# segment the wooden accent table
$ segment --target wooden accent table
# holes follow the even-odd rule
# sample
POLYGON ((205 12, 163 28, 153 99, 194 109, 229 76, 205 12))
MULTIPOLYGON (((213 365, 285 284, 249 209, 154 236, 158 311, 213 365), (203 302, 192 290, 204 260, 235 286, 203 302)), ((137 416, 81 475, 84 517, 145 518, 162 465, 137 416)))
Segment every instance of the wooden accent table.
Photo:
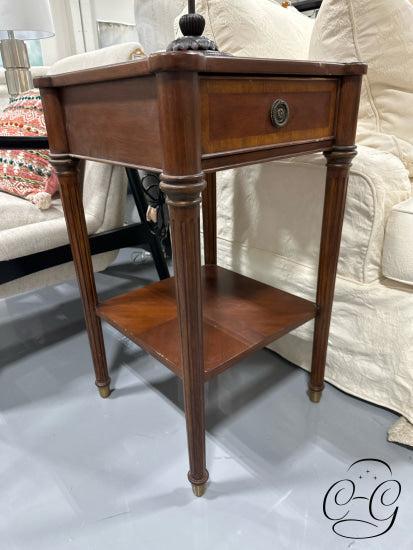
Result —
POLYGON ((205 55, 197 52, 172 52, 155 54, 146 59, 105 67, 36 79, 43 101, 52 160, 59 177, 61 194, 86 320, 97 384, 103 397, 109 395, 109 382, 100 319, 104 319, 155 357, 183 379, 190 468, 188 476, 196 495, 202 495, 208 477, 205 454, 204 382, 252 353, 314 317, 315 323, 312 369, 309 386, 311 399, 316 402, 321 394, 349 167, 355 152, 354 145, 361 81, 367 66, 359 63, 343 64, 237 58, 205 55), (222 169, 307 153, 322 150, 328 161, 316 304, 216 266, 215 172, 222 169), (76 167, 77 159, 83 158, 102 161, 161 172, 161 185, 169 203, 175 277, 98 304, 76 167), (200 199, 204 200, 205 266, 201 267, 200 242, 200 199))

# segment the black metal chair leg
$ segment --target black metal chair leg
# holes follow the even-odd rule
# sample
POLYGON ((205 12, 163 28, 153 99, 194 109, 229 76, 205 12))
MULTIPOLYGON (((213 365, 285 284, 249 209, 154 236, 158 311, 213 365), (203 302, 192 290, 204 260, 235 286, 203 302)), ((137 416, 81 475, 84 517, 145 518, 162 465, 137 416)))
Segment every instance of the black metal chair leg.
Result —
POLYGON ((154 233, 149 223, 146 219, 147 202, 144 194, 140 177, 137 170, 125 167, 129 183, 136 206, 140 217, 141 223, 145 225, 148 229, 148 244, 150 248, 158 275, 160 279, 164 279, 170 277, 169 271, 159 237, 154 233))

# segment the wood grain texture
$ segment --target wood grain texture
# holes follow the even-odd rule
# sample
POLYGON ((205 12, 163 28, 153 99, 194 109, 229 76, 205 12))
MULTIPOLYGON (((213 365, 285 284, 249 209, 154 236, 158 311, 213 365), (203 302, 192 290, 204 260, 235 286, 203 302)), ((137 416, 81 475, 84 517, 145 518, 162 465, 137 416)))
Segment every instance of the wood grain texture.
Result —
POLYGON ((162 168, 162 156, 159 147, 160 138, 157 102, 157 93, 155 77, 148 77, 89 84, 86 94, 84 86, 70 86, 62 90, 62 99, 68 139, 71 153, 98 159, 115 159, 120 163, 126 165, 134 162, 139 156, 145 160, 145 164, 162 168))
POLYGON ((327 178, 325 194, 319 264, 317 295, 316 302, 319 308, 319 314, 315 323, 311 377, 309 386, 311 391, 320 392, 324 387, 324 377, 329 331, 334 294, 335 282, 341 235, 342 224, 344 216, 346 195, 348 179, 348 171, 355 153, 355 147, 352 151, 341 154, 334 151, 326 154, 327 160, 327 178))
POLYGON ((204 236, 204 259, 206 264, 217 264, 217 245, 216 204, 216 173, 211 173, 206 176, 206 180, 207 186, 202 195, 203 228, 204 236))
MULTIPOLYGON (((322 388, 349 164, 353 155, 361 77, 367 67, 360 63, 347 64, 213 57, 194 52, 158 53, 134 63, 36 79, 45 100, 46 116, 51 125, 50 146, 56 161, 67 162, 67 155, 154 169, 161 172, 161 188, 165 192, 170 212, 175 277, 107 301, 97 306, 96 313, 152 354, 183 378, 191 484, 202 485, 207 479, 205 443, 204 382, 253 352, 311 319, 316 318, 310 390, 320 393, 322 388), (200 205, 202 192, 204 199, 205 258, 212 264, 216 263, 215 172, 222 169, 322 150, 327 154, 328 162, 316 305, 213 265, 200 266, 200 205), (287 100, 291 117, 285 127, 274 129, 270 122, 269 112, 274 99, 287 100), (141 130, 150 132, 145 144, 140 135, 141 130), (97 121, 98 114, 106 112, 107 117, 97 121)), ((67 210, 66 218, 79 251, 75 256, 81 288, 88 306, 85 311, 93 355, 104 352, 94 309, 96 305, 85 225, 82 220, 80 194, 71 167, 68 174, 61 173, 67 210)), ((99 377, 105 377, 103 362, 99 377)))
POLYGON ((328 341, 335 287, 335 282, 346 199, 348 177, 352 159, 356 155, 355 139, 359 101, 361 88, 361 75, 343 78, 339 99, 336 138, 333 150, 325 154, 327 161, 326 188, 325 193, 320 249, 316 303, 320 311, 315 322, 311 373, 309 385, 310 392, 321 392, 324 387, 324 378, 328 341))
POLYGON ((200 274, 200 245, 199 241, 200 229, 200 200, 196 203, 192 200, 190 206, 175 205, 169 193, 170 222, 178 311, 180 351, 184 385, 185 410, 188 438, 189 459, 190 467, 188 476, 191 483, 204 484, 208 478, 208 473, 206 469, 205 444, 205 422, 204 399, 203 370, 203 334, 202 301, 200 274))
POLYGON ((366 74, 367 66, 362 63, 338 63, 249 58, 210 56, 196 52, 164 52, 150 55, 149 57, 133 61, 68 73, 34 78, 34 85, 41 88, 66 86, 136 77, 155 73, 189 71, 200 73, 261 75, 284 76, 339 76, 361 74, 366 74))
POLYGON ((42 88, 40 92, 47 131, 50 151, 54 154, 54 158, 56 159, 58 155, 63 155, 63 158, 67 160, 67 156, 70 151, 66 130, 66 123, 62 104, 60 100, 59 90, 55 88, 42 88))
POLYGON ((200 242, 200 211, 201 195, 206 185, 204 175, 201 170, 200 141, 200 128, 201 124, 199 98, 199 84, 197 75, 192 72, 172 73, 164 72, 157 75, 160 128, 163 154, 163 170, 160 187, 164 191, 169 208, 171 237, 179 331, 179 337, 175 341, 180 344, 180 351, 184 391, 185 414, 189 457, 189 469, 188 478, 192 484, 203 485, 207 480, 209 475, 206 467, 205 444, 205 425, 203 363, 203 322, 200 265, 201 261, 200 242))
POLYGON ((203 122, 202 131, 202 153, 205 154, 251 148, 268 145, 329 138, 334 134, 334 118, 338 80, 312 79, 252 78, 248 79, 216 77, 207 76, 200 81, 203 122), (275 128, 270 119, 271 106, 276 99, 282 99, 289 105, 289 121, 282 128, 275 128))
POLYGON ((309 140, 300 142, 275 144, 244 149, 206 154, 202 155, 202 166, 203 172, 207 174, 221 170, 255 164, 263 162, 307 154, 311 152, 322 152, 331 150, 334 143, 334 136, 325 139, 309 140))
POLYGON ((81 297, 96 379, 96 385, 100 388, 109 387, 110 379, 108 372, 104 343, 100 319, 96 316, 96 306, 98 302, 89 242, 87 232, 79 181, 77 174, 77 162, 69 158, 65 160, 60 157, 56 159, 51 153, 51 162, 58 174, 60 193, 66 221, 71 248, 81 297))
MULTIPOLYGON (((203 334, 203 363, 204 379, 208 380, 242 359, 300 325, 315 317, 317 313, 315 305, 310 302, 217 266, 210 265, 202 267, 203 334)), ((177 314, 175 283, 172 278, 105 301, 98 306, 97 314, 154 356, 174 372, 182 377, 182 362, 179 346, 179 328, 177 314)))

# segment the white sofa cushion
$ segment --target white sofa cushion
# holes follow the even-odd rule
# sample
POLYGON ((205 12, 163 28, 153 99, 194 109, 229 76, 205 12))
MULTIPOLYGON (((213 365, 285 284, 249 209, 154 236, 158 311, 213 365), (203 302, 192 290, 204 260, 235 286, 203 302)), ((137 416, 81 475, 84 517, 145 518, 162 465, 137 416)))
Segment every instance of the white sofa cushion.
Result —
MULTIPOLYGON (((25 210, 26 216, 25 225, 14 226, 0 232, 0 261, 7 260, 67 244, 68 240, 67 231, 60 200, 53 200, 50 208, 43 212, 32 204, 19 198, 0 192, 0 212, 8 212, 8 218, 13 215, 13 209, 19 209, 21 216, 25 210)), ((123 168, 99 163, 89 163, 89 179, 84 192, 89 198, 86 202, 85 216, 89 234, 108 230, 122 225, 126 188, 126 174, 123 168)), ((74 279, 76 275, 72 261, 59 266, 28 275, 0 285, 0 299, 12 295, 67 280, 74 279)), ((112 251, 93 256, 94 271, 100 271, 106 268, 116 257, 118 251, 112 251)))
MULTIPOLYGON (((233 268, 237 271, 248 272, 256 260, 256 252, 265 253, 267 257, 266 267, 271 285, 271 274, 282 257, 312 268, 317 266, 325 182, 325 159, 320 153, 306 156, 230 170, 218 173, 217 201, 218 205, 218 235, 221 242, 230 244, 228 252, 232 256, 233 268)), ((338 276, 361 283, 370 283, 381 276, 381 256, 385 224, 394 204, 408 198, 410 194, 410 182, 405 168, 398 157, 368 147, 360 146, 351 168, 338 269, 338 276)))
MULTIPOLYGON (((285 8, 274 0, 254 0, 253 5, 250 0, 196 0, 196 12, 202 15, 206 21, 204 35, 213 40, 221 51, 239 56, 286 59, 307 59, 309 44, 314 22, 293 7, 285 8)), ((176 35, 178 35, 178 25, 179 17, 175 22, 176 35)))
POLYGON ((6 230, 11 230, 20 226, 27 226, 33 224, 47 222, 51 220, 62 216, 60 200, 52 200, 50 208, 46 210, 41 210, 38 208, 33 208, 33 203, 28 201, 24 201, 19 197, 4 192, 0 192, 0 207, 2 215, 0 215, 0 259, 6 259, 2 252, 5 237, 3 233, 6 230))
POLYGON ((383 249, 382 270, 384 275, 391 279, 408 284, 413 285, 413 197, 394 206, 388 220, 385 236, 383 249))
POLYGON ((309 59, 329 61, 362 61, 368 63, 368 72, 364 79, 360 107, 357 137, 358 142, 398 155, 413 177, 413 7, 412 0, 324 0, 315 23, 310 45, 309 59))

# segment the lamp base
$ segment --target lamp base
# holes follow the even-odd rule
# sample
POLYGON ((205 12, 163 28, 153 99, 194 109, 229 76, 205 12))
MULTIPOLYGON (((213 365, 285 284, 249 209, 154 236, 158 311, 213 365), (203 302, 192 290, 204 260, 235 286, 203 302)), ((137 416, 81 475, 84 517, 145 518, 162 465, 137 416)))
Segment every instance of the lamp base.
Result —
POLYGON ((9 94, 12 97, 16 97, 22 93, 29 90, 33 88, 33 82, 31 73, 29 69, 18 69, 14 68, 10 69, 5 68, 5 76, 9 94))
POLYGON ((18 40, 11 38, 0 41, 0 47, 1 55, 5 72, 5 76, 9 94, 11 97, 15 97, 24 92, 33 88, 33 82, 30 70, 30 65, 26 45, 23 40, 18 40))

